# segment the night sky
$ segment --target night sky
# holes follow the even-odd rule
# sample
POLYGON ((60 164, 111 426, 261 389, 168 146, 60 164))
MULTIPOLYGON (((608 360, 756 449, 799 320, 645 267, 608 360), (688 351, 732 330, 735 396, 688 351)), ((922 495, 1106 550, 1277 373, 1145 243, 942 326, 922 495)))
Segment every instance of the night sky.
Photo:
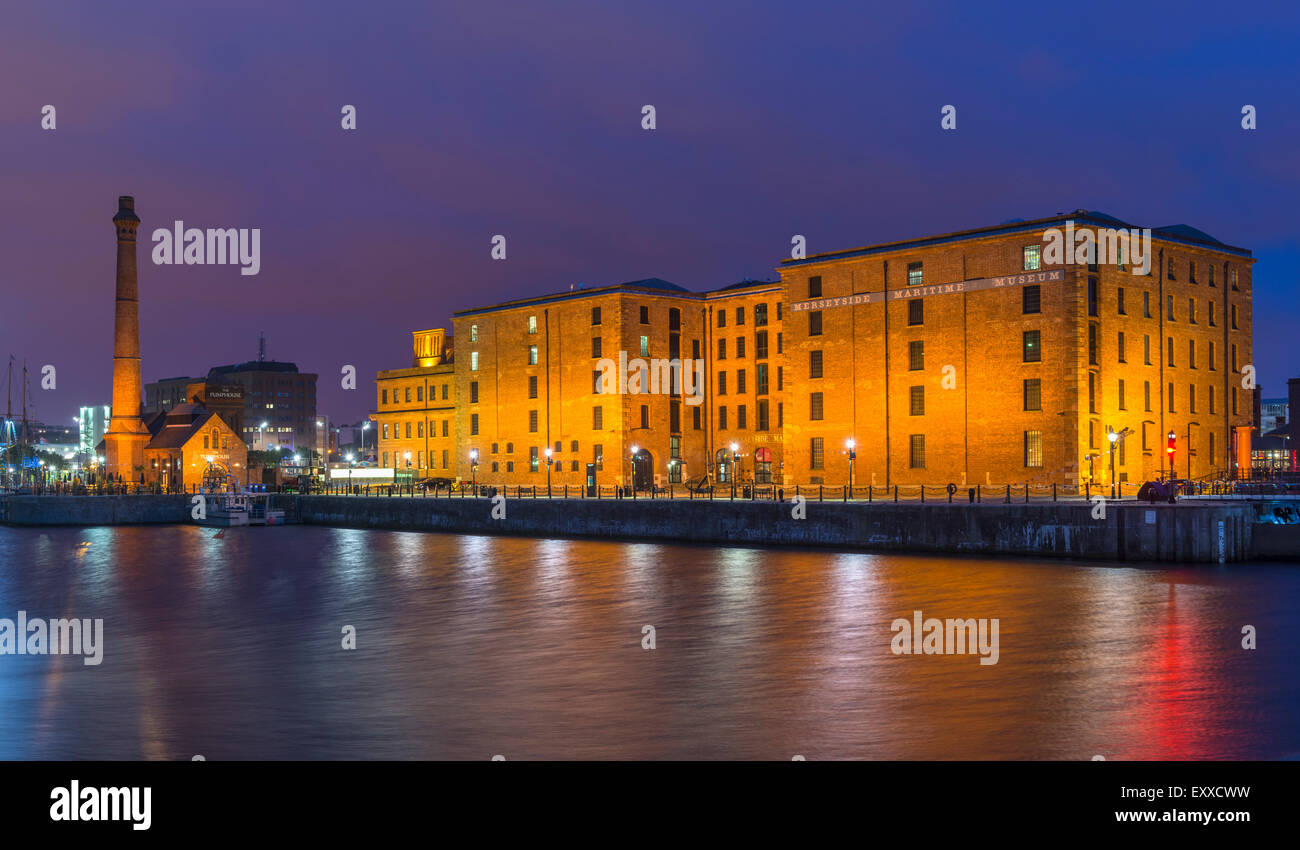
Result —
POLYGON ((657 276, 696 290, 775 275, 795 233, 806 235, 810 254, 1081 209, 1102 210, 1141 227, 1185 223, 1255 252, 1255 360, 1265 397, 1282 396, 1297 367, 1300 153, 1300 10, 1240 3, 945 4, 607 3, 89 2, 7 4, 0 23, 0 257, 0 351, 30 363, 36 418, 70 424, 78 406, 110 401, 116 196, 131 193, 142 221, 140 255, 143 379, 202 374, 211 366, 256 358, 259 331, 267 333, 267 355, 320 374, 320 409, 338 423, 359 419, 373 406, 376 370, 410 366, 410 330, 449 325, 452 311, 550 291, 657 276), (194 227, 261 228, 261 274, 243 277, 236 266, 154 266, 148 234, 179 219, 194 227), (499 232, 508 239, 508 260, 490 260, 490 239, 499 232), (945 103, 958 107, 956 132, 938 127, 945 103), (1257 107, 1259 130, 1240 129, 1242 105, 1257 107), (342 365, 357 366, 358 390, 340 389, 342 365), (342 105, 357 106, 357 131, 340 129, 342 105), (57 390, 39 389, 43 364, 57 367, 57 390), (640 129, 644 104, 657 107, 657 130, 640 129), (45 104, 57 107, 57 130, 39 128, 45 104))

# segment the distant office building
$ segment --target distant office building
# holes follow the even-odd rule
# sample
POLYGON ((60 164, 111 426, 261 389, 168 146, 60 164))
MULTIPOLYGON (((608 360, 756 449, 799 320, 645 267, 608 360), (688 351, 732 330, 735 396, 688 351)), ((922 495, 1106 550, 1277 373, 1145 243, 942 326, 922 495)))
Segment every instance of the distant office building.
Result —
POLYGON ((1275 398, 1271 399, 1263 399, 1261 403, 1260 426, 1260 434, 1264 435, 1284 426, 1289 422, 1288 399, 1284 398, 1275 398))
POLYGON ((206 380, 207 393, 205 407, 218 410, 237 399, 242 409, 242 419, 232 426, 251 449, 310 448, 317 446, 316 403, 316 373, 300 373, 297 365, 290 362, 256 360, 243 363, 217 367, 210 370, 206 380))
POLYGON ((111 409, 108 405, 80 407, 79 418, 79 452, 86 454, 94 454, 98 444, 102 442, 108 429, 111 409))
POLYGON ((237 434, 244 435, 244 390, 240 384, 211 381, 203 378, 180 377, 165 379, 146 385, 143 414, 151 414, 168 411, 181 404, 197 404, 217 414, 237 434))

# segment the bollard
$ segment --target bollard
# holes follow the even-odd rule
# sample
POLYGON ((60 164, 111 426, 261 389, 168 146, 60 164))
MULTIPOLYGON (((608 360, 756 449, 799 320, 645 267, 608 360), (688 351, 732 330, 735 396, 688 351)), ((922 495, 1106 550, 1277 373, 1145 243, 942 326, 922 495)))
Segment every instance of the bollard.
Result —
POLYGON ((899 498, 898 485, 895 485, 894 490, 894 502, 897 503, 899 498))
POLYGON ((1055 482, 1052 485, 1052 501, 1055 502, 1057 501, 1057 486, 1055 482))
POLYGON ((823 501, 824 497, 824 485, 818 484, 819 488, 818 501, 823 501))
POLYGON ((921 484, 920 489, 920 500, 923 505, 925 502, 925 486, 921 484))
POLYGON ((1009 483, 1006 487, 1006 492, 1005 501, 1006 505, 1011 503, 1011 486, 1009 483))
POLYGON ((1085 499, 1090 502, 1090 482, 1085 482, 1085 499))
POLYGON ((873 485, 869 485, 868 490, 868 499, 869 505, 873 500, 873 485))
POLYGON ((1025 503, 1028 504, 1030 500, 1030 487, 1029 482, 1026 482, 1025 489, 1025 503))

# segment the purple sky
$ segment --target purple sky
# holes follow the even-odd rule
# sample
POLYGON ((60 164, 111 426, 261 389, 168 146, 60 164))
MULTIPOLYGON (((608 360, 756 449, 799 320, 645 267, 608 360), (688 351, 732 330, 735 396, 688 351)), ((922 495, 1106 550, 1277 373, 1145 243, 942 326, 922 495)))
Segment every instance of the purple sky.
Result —
POLYGON ((1185 222, 1255 252, 1255 359, 1265 396, 1281 396, 1297 368, 1300 151, 1300 11, 1205 3, 1044 5, 727 3, 272 3, 227 1, 11 4, 0 20, 0 187, 3 202, 0 352, 29 360, 36 417, 69 424, 78 406, 109 401, 116 197, 133 193, 141 219, 142 356, 145 381, 256 357, 258 331, 266 331, 269 356, 320 373, 321 410, 338 422, 358 419, 373 406, 375 371, 409 365, 410 330, 449 325, 452 311, 566 288, 658 276, 698 290, 774 274, 796 232, 814 253, 1089 207, 1147 227, 1185 222), (178 219, 197 227, 262 228, 262 269, 254 278, 231 266, 153 266, 146 234, 178 219), (361 379, 355 392, 338 386, 341 366, 355 364, 361 379), (958 131, 938 128, 943 104, 958 106, 958 131), (1259 130, 1240 130, 1241 105, 1257 106, 1259 130), (358 107, 357 131, 339 128, 342 104, 358 107), (490 260, 490 238, 508 236, 508 260, 490 260), (640 129, 641 105, 657 106, 658 130, 640 129), (39 390, 43 364, 57 366, 58 389, 39 390), (39 129, 44 104, 57 107, 58 130, 39 129))

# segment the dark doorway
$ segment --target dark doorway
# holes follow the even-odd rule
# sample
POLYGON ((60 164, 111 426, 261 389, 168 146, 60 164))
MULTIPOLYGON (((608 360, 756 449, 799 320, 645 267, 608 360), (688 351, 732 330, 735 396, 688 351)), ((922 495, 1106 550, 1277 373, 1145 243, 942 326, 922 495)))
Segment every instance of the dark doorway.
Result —
POLYGON ((633 458, 633 486, 636 491, 650 490, 653 484, 653 459, 651 453, 641 448, 633 458))

